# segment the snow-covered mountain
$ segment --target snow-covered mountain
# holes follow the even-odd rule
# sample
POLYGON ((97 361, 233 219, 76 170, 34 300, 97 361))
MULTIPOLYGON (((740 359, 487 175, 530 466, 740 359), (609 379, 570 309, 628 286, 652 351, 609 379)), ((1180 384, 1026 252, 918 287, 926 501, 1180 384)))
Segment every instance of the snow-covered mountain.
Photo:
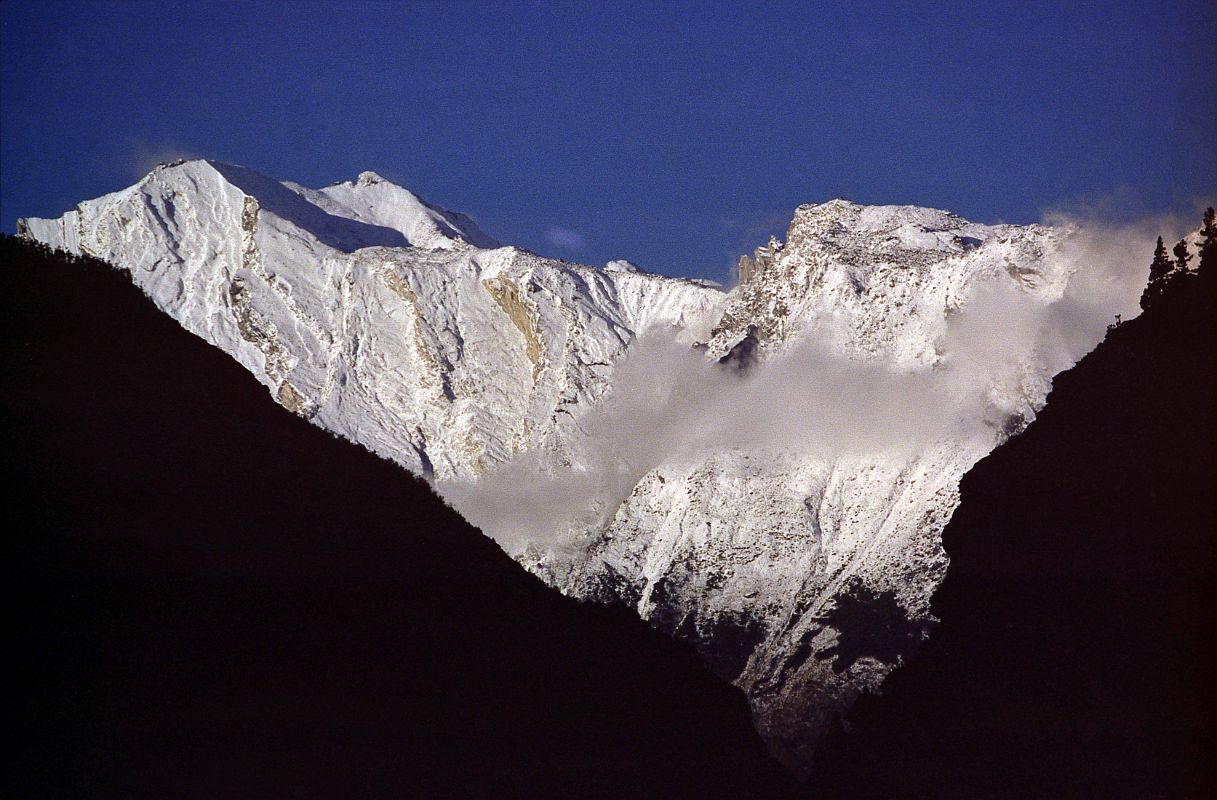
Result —
POLYGON ((1101 338, 1102 328, 1061 336, 1058 322, 1110 297, 1081 296, 1062 232, 1041 226, 977 225, 943 211, 904 206, 866 207, 840 200, 797 208, 785 242, 772 241, 740 264, 740 284, 728 292, 707 283, 652 275, 622 261, 599 268, 560 262, 495 242, 467 217, 434 206, 372 173, 316 191, 248 170, 207 160, 161 166, 132 187, 82 204, 57 220, 22 219, 18 232, 54 247, 91 254, 125 269, 161 309, 250 369, 284 407, 434 481, 439 491, 528 568, 567 594, 630 606, 653 624, 693 643, 712 668, 748 693, 760 731, 777 755, 797 770, 807 767, 819 731, 861 691, 875 688, 932 626, 927 602, 948 566, 939 536, 958 500, 957 482, 970 465, 1033 418, 1054 375, 1101 338))

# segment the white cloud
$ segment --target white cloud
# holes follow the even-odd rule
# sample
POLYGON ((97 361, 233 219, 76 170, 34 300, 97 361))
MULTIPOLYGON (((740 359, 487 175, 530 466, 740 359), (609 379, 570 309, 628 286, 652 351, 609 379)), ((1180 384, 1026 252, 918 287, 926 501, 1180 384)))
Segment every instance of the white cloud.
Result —
POLYGON ((582 250, 586 245, 586 241, 582 234, 574 230, 565 227, 553 226, 546 231, 545 238, 552 246, 568 250, 582 250))

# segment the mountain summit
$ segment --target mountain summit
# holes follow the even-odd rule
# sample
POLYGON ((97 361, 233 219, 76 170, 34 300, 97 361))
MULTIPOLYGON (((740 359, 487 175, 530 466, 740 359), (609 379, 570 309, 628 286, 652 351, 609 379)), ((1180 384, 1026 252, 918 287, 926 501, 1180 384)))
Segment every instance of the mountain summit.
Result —
POLYGON ((80 205, 57 220, 21 220, 22 236, 116 264, 181 325, 234 356, 290 410, 423 476, 524 566, 569 595, 630 607, 657 627, 693 644, 710 668, 747 692, 758 728, 775 754, 798 772, 807 770, 819 733, 863 691, 874 690, 932 628, 929 600, 947 568, 940 535, 958 501, 958 480, 972 464, 1035 417, 1054 375, 1098 342, 1111 315, 1136 308, 1136 286, 1129 298, 1087 278, 1062 231, 1042 226, 980 225, 943 211, 907 206, 860 206, 841 199, 797 209, 785 241, 774 240, 741 261, 739 285, 730 290, 610 264, 606 269, 557 261, 493 241, 466 216, 440 209, 372 173, 317 191, 216 162, 196 161, 159 168, 128 189, 80 205))

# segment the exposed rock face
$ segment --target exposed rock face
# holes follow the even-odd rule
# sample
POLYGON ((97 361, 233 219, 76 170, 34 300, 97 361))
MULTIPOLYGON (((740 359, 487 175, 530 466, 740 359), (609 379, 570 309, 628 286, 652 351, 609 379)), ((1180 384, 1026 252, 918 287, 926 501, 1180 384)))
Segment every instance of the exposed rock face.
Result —
MULTIPOLYGON (((1055 366, 1038 357, 1034 336, 1016 336, 1000 354, 980 353, 981 369, 964 370, 945 349, 955 316, 978 290, 990 285, 1037 309, 1062 298, 1071 272, 1056 255, 1059 234, 1041 226, 983 226, 940 211, 902 206, 864 207, 840 200, 798 208, 785 243, 775 241, 740 263, 741 285, 727 293, 704 283, 651 275, 619 261, 604 269, 561 263, 494 242, 467 217, 435 208, 372 173, 319 191, 278 183, 243 168, 199 161, 158 169, 131 188, 82 204, 58 220, 23 220, 21 233, 56 247, 95 255, 130 271, 135 282, 185 327, 232 354, 294 412, 444 485, 498 472, 522 452, 537 460, 541 475, 586 468, 577 444, 589 415, 613 395, 616 368, 646 332, 663 333, 746 376, 813 343, 847 364, 932 381, 951 374, 980 411, 978 418, 941 436, 919 437, 915 449, 879 446, 810 453, 791 447, 730 447, 642 464, 621 497, 609 497, 569 531, 541 531, 529 546, 504 545, 523 564, 569 595, 631 606, 657 627, 692 642, 713 670, 748 693, 760 730, 776 754, 798 771, 806 767, 822 727, 862 691, 875 688, 930 629, 929 599, 947 567, 940 534, 956 504, 960 475, 1041 407, 1055 366)), ((495 536, 493 513, 482 526, 495 536)))

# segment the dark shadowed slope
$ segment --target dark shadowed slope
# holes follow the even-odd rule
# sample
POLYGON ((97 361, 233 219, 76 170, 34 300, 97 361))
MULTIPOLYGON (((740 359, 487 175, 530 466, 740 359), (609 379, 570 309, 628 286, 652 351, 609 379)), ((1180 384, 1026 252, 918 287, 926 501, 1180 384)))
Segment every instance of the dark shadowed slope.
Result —
POLYGON ((962 481, 962 502, 944 535, 952 566, 933 606, 943 621, 912 665, 895 673, 881 698, 866 698, 856 709, 852 734, 835 736, 821 759, 821 779, 843 797, 1066 797, 1205 798, 1217 795, 1217 612, 1217 345, 1217 263, 1201 275, 1178 280, 1145 315, 1112 331, 1097 349, 1056 381, 1046 408, 1035 424, 978 464, 962 481))
POLYGON ((18 619, 7 651, 18 676, 7 779, 18 782, 10 797, 490 797, 777 796, 790 787, 753 732, 743 695, 706 673, 692 653, 626 612, 578 605, 548 590, 400 469, 287 414, 229 357, 182 330, 118 274, 94 262, 72 263, 7 237, 0 251, 3 290, 3 386, 6 609, 18 619))

